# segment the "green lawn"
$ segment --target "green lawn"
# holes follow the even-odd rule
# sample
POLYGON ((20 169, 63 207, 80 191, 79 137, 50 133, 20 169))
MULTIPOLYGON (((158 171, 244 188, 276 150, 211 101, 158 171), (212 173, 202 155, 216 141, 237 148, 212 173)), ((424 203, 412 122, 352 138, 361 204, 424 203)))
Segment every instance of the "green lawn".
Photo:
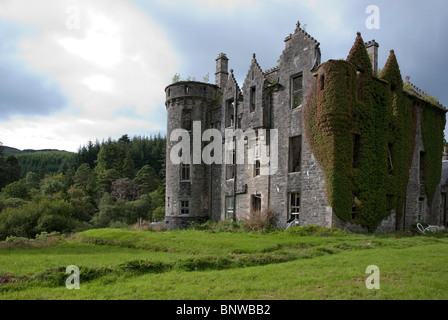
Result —
POLYGON ((53 246, 29 249, 21 248, 0 249, 0 299, 161 299, 165 300, 248 299, 252 300, 279 299, 285 300, 310 299, 448 299, 448 237, 408 236, 401 234, 397 238, 393 235, 359 235, 355 234, 323 236, 317 235, 301 236, 283 231, 261 234, 199 231, 195 230, 158 232, 102 229, 86 231, 53 246), (65 289, 65 268, 70 265, 78 265, 81 271, 81 287, 78 291, 65 289), (380 268, 380 290, 367 290, 365 283, 367 278, 366 267, 374 264, 380 268))

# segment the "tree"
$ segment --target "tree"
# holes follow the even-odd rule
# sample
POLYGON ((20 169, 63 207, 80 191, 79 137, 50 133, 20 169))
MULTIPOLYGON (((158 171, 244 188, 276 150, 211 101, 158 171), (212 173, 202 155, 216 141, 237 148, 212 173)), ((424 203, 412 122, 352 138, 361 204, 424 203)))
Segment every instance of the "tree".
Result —
POLYGON ((123 162, 123 166, 122 173, 123 171, 123 176, 129 178, 129 179, 133 179, 135 175, 135 167, 134 162, 129 151, 127 154, 123 162))
POLYGON ((111 194, 119 200, 130 201, 131 201, 135 200, 138 196, 138 186, 136 182, 127 178, 120 178, 122 179, 118 179, 112 183, 111 192, 111 194))
POLYGON ((3 189, 1 193, 1 196, 6 199, 15 198, 26 200, 31 200, 31 189, 29 184, 27 184, 24 180, 20 180, 9 184, 4 188, 3 189))
POLYGON ((157 189, 157 188, 160 183, 157 178, 157 175, 154 169, 148 165, 146 165, 141 169, 140 169, 135 178, 136 183, 137 182, 140 194, 144 194, 149 193, 157 189))

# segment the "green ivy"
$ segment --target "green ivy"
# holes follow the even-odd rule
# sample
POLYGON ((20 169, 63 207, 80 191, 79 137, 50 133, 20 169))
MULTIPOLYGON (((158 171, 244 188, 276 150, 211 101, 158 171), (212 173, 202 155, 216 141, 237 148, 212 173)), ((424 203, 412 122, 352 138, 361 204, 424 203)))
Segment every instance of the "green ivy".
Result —
MULTIPOLYGON (((403 83, 399 67, 393 50, 378 79, 372 75, 371 62, 359 33, 347 60, 331 60, 321 66, 311 88, 303 111, 304 125, 309 146, 320 165, 326 182, 326 197, 334 212, 341 220, 359 224, 371 232, 375 231, 379 224, 395 210, 399 219, 402 211, 414 152, 417 118, 413 100, 403 89, 403 83), (354 134, 360 137, 357 166, 353 166, 354 152, 354 134), (352 207, 356 208, 353 217, 352 207)), ((426 152, 425 161, 425 181, 429 200, 433 197, 440 178, 443 131, 445 123, 444 111, 429 104, 423 113, 422 128, 426 152)))

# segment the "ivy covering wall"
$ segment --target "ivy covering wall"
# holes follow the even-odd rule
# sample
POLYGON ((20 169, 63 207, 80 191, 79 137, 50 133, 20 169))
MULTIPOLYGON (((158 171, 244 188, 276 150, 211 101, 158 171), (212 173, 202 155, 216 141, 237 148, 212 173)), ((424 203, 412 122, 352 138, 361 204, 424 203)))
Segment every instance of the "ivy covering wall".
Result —
MULTIPOLYGON (((326 183, 327 202, 332 206, 334 212, 341 220, 358 224, 373 232, 378 226, 393 210, 398 213, 398 220, 402 211, 414 152, 417 118, 413 100, 403 89, 403 82, 397 61, 393 50, 378 79, 373 76, 371 62, 360 33, 346 60, 331 60, 321 65, 310 89, 303 113, 304 126, 309 145, 322 170, 326 183)), ((440 177, 444 121, 444 113, 433 106, 428 105, 423 112, 422 126, 425 148, 425 180, 428 199, 432 199, 440 177)))

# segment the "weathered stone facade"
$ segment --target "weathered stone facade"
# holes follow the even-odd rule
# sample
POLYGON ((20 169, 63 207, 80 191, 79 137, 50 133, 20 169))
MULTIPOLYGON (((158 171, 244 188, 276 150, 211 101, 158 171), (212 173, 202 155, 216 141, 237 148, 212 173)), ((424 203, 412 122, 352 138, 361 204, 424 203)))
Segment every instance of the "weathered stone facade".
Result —
MULTIPOLYGON (((294 33, 285 38, 285 48, 276 66, 263 72, 254 55, 242 88, 238 85, 232 70, 228 70, 229 59, 222 52, 216 60, 215 85, 197 82, 178 82, 166 87, 166 106, 168 111, 166 181, 166 225, 168 229, 183 228, 194 222, 232 218, 238 220, 247 219, 253 211, 274 210, 276 227, 285 228, 293 218, 298 218, 300 225, 319 225, 329 227, 333 226, 358 231, 367 230, 349 221, 343 221, 336 216, 327 201, 326 184, 321 168, 309 146, 303 122, 303 106, 306 102, 308 90, 314 80, 321 65, 319 43, 302 29, 298 23, 294 33), (217 129, 221 134, 222 158, 227 162, 209 164, 199 161, 186 166, 172 161, 172 153, 178 153, 179 136, 170 136, 178 129, 184 129, 183 138, 190 140, 190 150, 182 150, 182 159, 186 160, 185 153, 193 153, 194 147, 202 150, 216 138, 205 138, 201 142, 194 137, 194 131, 200 127, 201 136, 208 129, 217 129), (226 144, 226 135, 229 131, 246 133, 243 149, 239 149, 237 143, 230 142, 235 153, 226 144), (269 164, 263 163, 259 153, 263 148, 270 159, 269 164), (251 151, 255 157, 253 162, 248 161, 251 151), (248 134, 252 129, 258 133, 248 134), (240 163, 242 157, 245 161, 240 163)), ((421 217, 417 212, 420 191, 418 150, 424 148, 417 129, 415 154, 410 173, 405 209, 405 219, 397 220, 394 212, 382 222, 377 231, 389 231, 397 229, 407 229, 421 217)), ((377 69, 378 45, 375 41, 365 44, 371 56, 373 69, 377 69)), ((429 218, 432 211, 439 212, 441 200, 433 202, 432 208, 425 202, 425 218, 429 218)))

